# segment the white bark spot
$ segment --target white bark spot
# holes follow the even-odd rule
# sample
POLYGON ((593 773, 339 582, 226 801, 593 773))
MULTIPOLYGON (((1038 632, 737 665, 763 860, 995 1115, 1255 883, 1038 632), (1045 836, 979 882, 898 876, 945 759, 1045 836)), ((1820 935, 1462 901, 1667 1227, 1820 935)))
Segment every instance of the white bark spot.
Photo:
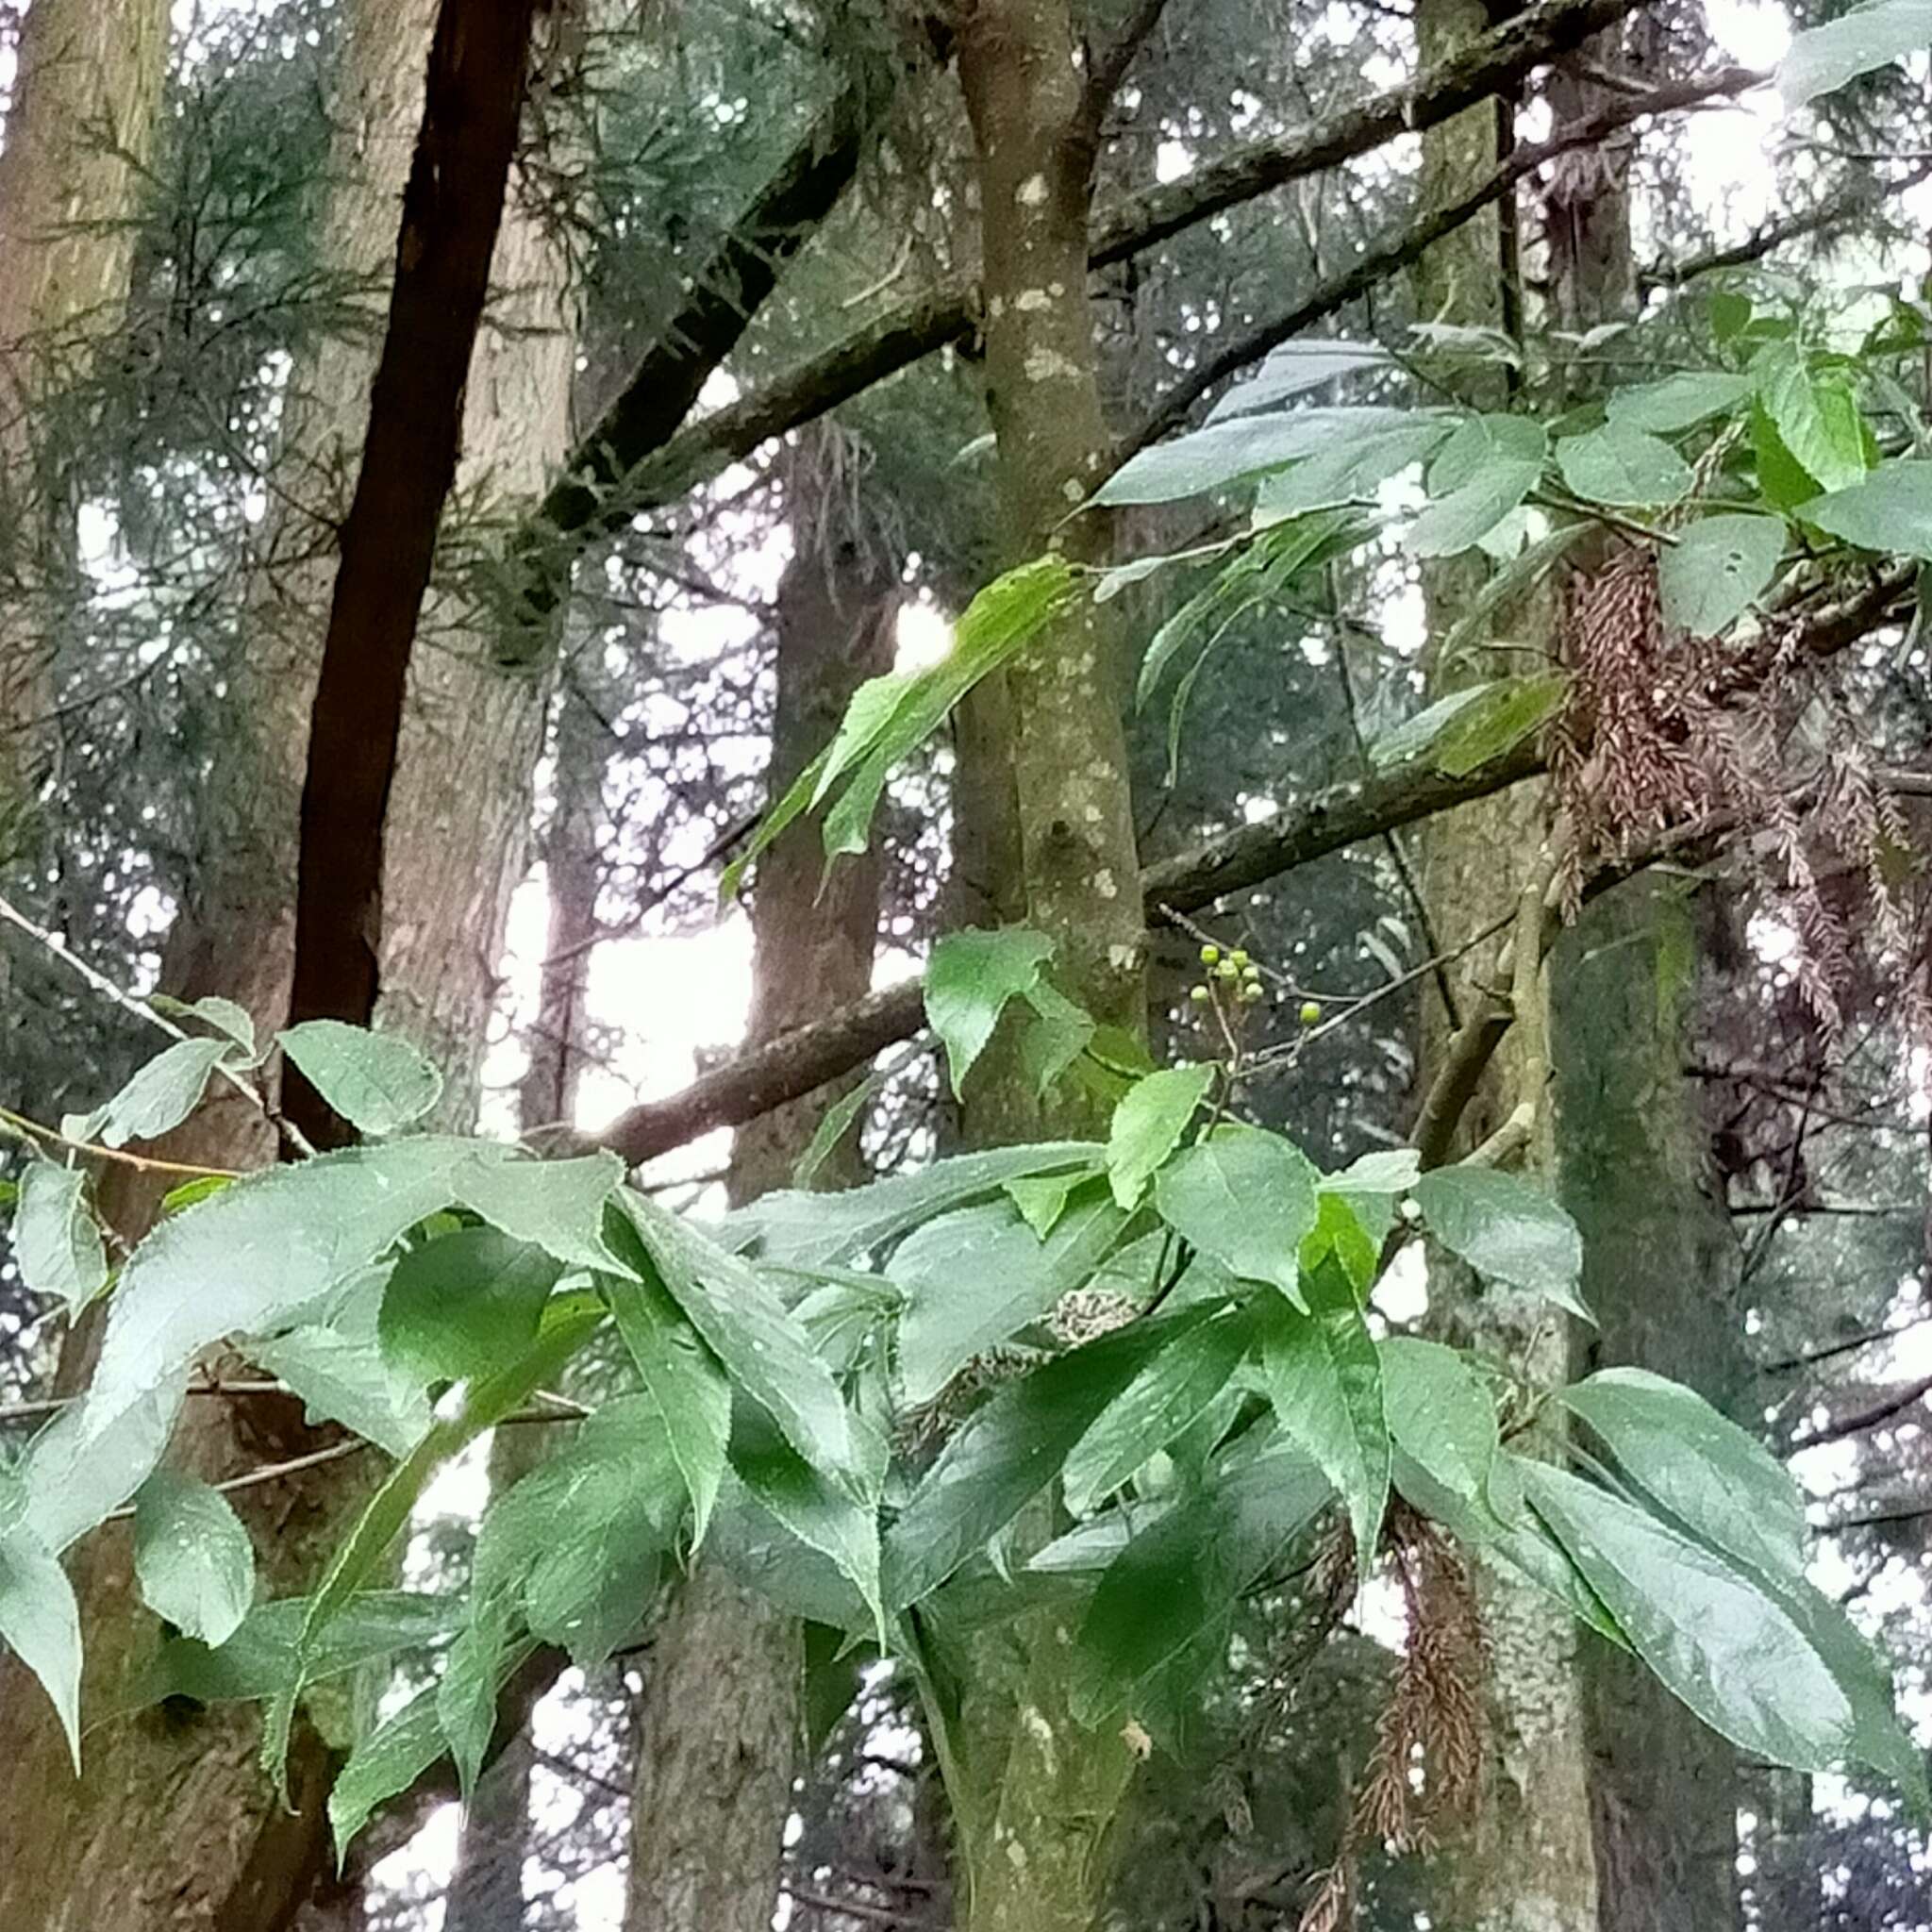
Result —
POLYGON ((1049 186, 1043 173, 1036 173, 1024 180, 1015 192, 1015 202, 1023 208, 1040 208, 1047 202, 1049 195, 1049 186))
POLYGON ((1061 484, 1061 494, 1069 504, 1076 506, 1083 502, 1086 493, 1081 484, 1075 479, 1068 478, 1061 484))
POLYGON ((1090 803, 1084 808, 1083 814, 1084 821, 1090 824, 1100 824, 1104 820, 1105 815, 1100 806, 1090 803))
POLYGON ((1114 970, 1124 973, 1133 970, 1138 963, 1139 948, 1128 943, 1116 943, 1108 947, 1108 962, 1114 970))
POLYGON ((1014 298, 1014 307, 1019 312, 1032 313, 1043 311, 1050 308, 1053 298, 1044 288, 1031 288, 1024 291, 1014 298))
POLYGON ((1024 1872, 1028 1862, 1024 1845, 1016 1838, 1008 1840, 1007 1847, 1007 1857, 1016 1872, 1024 1872))
POLYGON ((1064 296, 1066 292, 1066 287, 1062 282, 1056 280, 1048 283, 1048 293, 1055 298, 1059 298, 1064 296))
POLYGON ((1104 899, 1112 900, 1118 896, 1118 886, 1114 874, 1110 869, 1104 868, 1094 874, 1094 885, 1096 892, 1104 899))
POLYGON ((988 320, 997 320, 1005 313, 1005 298, 996 294, 990 298, 988 306, 988 320))
POLYGON ((1078 364, 1059 350, 1042 345, 1034 345, 1027 350, 1024 362, 1024 373, 1027 382, 1041 383, 1052 381, 1082 380, 1082 372, 1078 364))

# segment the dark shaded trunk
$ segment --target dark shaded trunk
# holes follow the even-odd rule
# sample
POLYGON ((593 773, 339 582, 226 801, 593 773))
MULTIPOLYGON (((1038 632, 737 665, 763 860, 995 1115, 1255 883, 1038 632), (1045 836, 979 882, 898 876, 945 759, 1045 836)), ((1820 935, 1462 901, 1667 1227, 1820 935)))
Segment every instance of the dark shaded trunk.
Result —
MULTIPOLYGON (((641 1716, 625 1926, 632 1932, 769 1932, 778 1895, 783 1845, 804 1740, 804 1637, 799 1622, 741 1587, 716 1563, 700 1560, 664 1616, 653 1641, 641 1716)), ((776 626, 777 687, 769 790, 775 797, 831 738, 858 684, 891 668, 898 598, 893 562, 837 512, 837 489, 817 491, 802 462, 792 491, 794 555, 778 587, 776 626)), ((816 824, 800 820, 762 858, 750 908, 756 945, 750 1038, 767 1040, 866 990, 871 978, 879 911, 880 864, 874 854, 840 860, 821 886, 824 866, 816 824)), ((737 1135, 727 1188, 735 1203, 785 1185, 839 1087, 833 1084, 762 1115, 737 1135)), ((858 1156, 850 1141, 819 1170, 822 1186, 858 1177, 858 1156)))

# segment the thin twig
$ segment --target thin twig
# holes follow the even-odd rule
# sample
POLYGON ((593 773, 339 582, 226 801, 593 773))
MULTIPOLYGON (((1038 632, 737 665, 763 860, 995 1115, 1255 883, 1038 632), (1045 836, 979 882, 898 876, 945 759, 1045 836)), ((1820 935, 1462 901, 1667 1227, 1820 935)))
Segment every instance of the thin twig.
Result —
POLYGON ((215 1177, 237 1179, 243 1177, 242 1171, 179 1163, 157 1158, 139 1155, 65 1135, 8 1108, 0 1108, 0 1124, 38 1141, 142 1171, 173 1174, 196 1178, 215 1177))

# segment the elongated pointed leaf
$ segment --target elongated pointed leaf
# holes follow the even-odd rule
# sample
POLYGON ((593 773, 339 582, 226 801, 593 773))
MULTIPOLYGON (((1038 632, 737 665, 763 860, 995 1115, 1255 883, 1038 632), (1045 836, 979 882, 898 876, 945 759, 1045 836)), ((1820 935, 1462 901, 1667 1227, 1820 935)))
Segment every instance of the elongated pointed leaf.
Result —
POLYGON ((1214 1067, 1206 1064, 1165 1069, 1139 1079, 1115 1108, 1107 1155, 1108 1173, 1115 1200, 1125 1209, 1135 1208, 1156 1173, 1173 1153, 1213 1084, 1214 1067))
POLYGON ((236 1054, 235 1043, 225 1039, 196 1039, 180 1040, 142 1067, 110 1101, 87 1119, 75 1139, 94 1140, 110 1148, 125 1147, 130 1141, 157 1139, 186 1120, 199 1103, 216 1067, 236 1054))
POLYGON ((1932 559, 1932 459, 1903 459, 1882 463, 1860 481, 1824 495, 1814 495, 1803 507, 1803 518, 1830 534, 1873 552, 1932 559))
POLYGON ((1488 1507, 1490 1477, 1499 1450, 1499 1427, 1494 1404, 1462 1357, 1453 1349, 1417 1338, 1395 1337, 1380 1343, 1387 1421, 1394 1442, 1435 1481, 1471 1506, 1488 1507))
POLYGON ((1205 419, 1209 424, 1268 408, 1309 389, 1341 376, 1395 366, 1390 352, 1376 342, 1308 338, 1281 343, 1270 352, 1253 376, 1229 388, 1205 419))
POLYGON ((1431 1235, 1482 1275, 1543 1297, 1585 1321, 1594 1321, 1579 1293, 1582 1261, 1581 1239, 1573 1221, 1550 1196, 1522 1178, 1486 1168, 1457 1166, 1433 1169, 1420 1177, 1413 1191, 1431 1235))
POLYGON ((431 1409, 422 1386, 393 1372, 376 1343, 321 1324, 304 1324, 271 1339, 249 1342, 246 1352, 261 1370, 279 1378, 302 1398, 309 1421, 340 1423, 398 1458, 408 1455, 431 1425, 431 1409))
POLYGON ((1542 425, 1525 417, 1493 414, 1470 418, 1457 429, 1437 457, 1426 478, 1430 501, 1411 530, 1410 547, 1423 558, 1452 555, 1474 545, 1523 502, 1541 477, 1547 454, 1547 441, 1542 425))
POLYGON ((18 1657, 43 1688, 58 1717, 76 1775, 80 1773, 79 1698, 83 1646, 76 1602, 71 1584, 56 1557, 22 1529, 13 1526, 0 1533, 0 1641, 18 1657))
POLYGON ((1412 412, 1383 407, 1363 407, 1299 409, 1272 415, 1251 415, 1213 424, 1140 451, 1120 468, 1090 501, 1094 507, 1173 502, 1227 487, 1354 437, 1415 421, 1412 412))
POLYGON ((66 1305, 71 1317, 86 1307, 108 1283, 108 1270, 102 1234, 87 1205, 85 1172, 34 1159, 24 1170, 12 1230, 13 1251, 22 1284, 33 1293, 56 1297, 66 1305))
POLYGON ((1854 1746, 1854 1717, 1848 1699, 1803 1631, 1754 1579, 1664 1524, 1592 1484, 1544 1464, 1524 1461, 1519 1467, 1528 1499, 1618 1621, 1640 1656, 1673 1692, 1720 1733, 1774 1763, 1821 1771, 1846 1760, 1854 1746))
POLYGON ((1180 1435, 1220 1396, 1255 1339, 1255 1324, 1248 1309, 1231 1308, 1179 1335, 1148 1363, 1093 1422, 1066 1457, 1063 1477, 1067 1507, 1081 1516, 1124 1483, 1155 1455, 1180 1435))
POLYGON ((519 1355, 535 1341, 545 1304, 562 1273, 562 1264, 541 1248, 511 1239, 493 1227, 462 1227, 405 1252, 391 1271, 381 1303, 379 1332, 383 1355, 400 1374, 423 1386, 488 1374, 494 1366, 519 1355))
POLYGON ((391 1135, 427 1114, 440 1099, 443 1083, 439 1070, 409 1042, 393 1034, 379 1033, 334 1020, 311 1020, 282 1031, 277 1037, 283 1051, 332 1109, 363 1134, 391 1135))
POLYGON ((949 933, 934 944, 924 986, 926 1017, 945 1046, 953 1092, 958 1097, 964 1078, 991 1040, 1006 1003, 1031 991, 1054 948, 1050 938, 1023 926, 989 931, 968 929, 949 933))
POLYGON ((1350 1282, 1332 1256, 1324 1257, 1303 1284, 1308 1314, 1273 1301, 1257 1303, 1264 1378, 1278 1424, 1289 1439, 1313 1458, 1343 1499, 1356 1544, 1358 1574, 1365 1578, 1375 1558, 1390 1484, 1391 1454, 1380 1359, 1350 1282))
POLYGON ((509 1149, 480 1148, 476 1158, 458 1166, 452 1186, 455 1199, 514 1241, 532 1243, 566 1265, 607 1272, 622 1266, 604 1242, 605 1208, 624 1179, 624 1162, 608 1151, 562 1161, 523 1158, 509 1149))
POLYGON ((1714 416, 1740 412, 1752 395, 1752 382, 1743 375, 1719 370, 1679 372, 1656 381, 1616 391, 1606 401, 1609 420, 1641 431, 1668 435, 1684 431, 1714 416))
POLYGON ((1778 89, 1788 108, 1832 92, 1861 75, 1932 46, 1932 0, 1876 0, 1876 4, 1855 7, 1836 19, 1794 34, 1777 75, 1778 89))
POLYGON ((1665 619, 1698 637, 1715 637, 1727 629, 1767 588, 1775 575, 1788 537, 1782 519, 1751 515, 1721 515, 1705 518, 1680 531, 1676 544, 1666 547, 1659 558, 1659 587, 1665 619))
POLYGON ((253 1604, 256 1585, 254 1551, 247 1532, 225 1497, 202 1481, 165 1468, 151 1474, 137 1497, 134 1530, 134 1569, 144 1604, 186 1636, 218 1647, 239 1628, 253 1604))
POLYGON ((1690 467, 1670 444, 1636 426, 1626 418, 1613 415, 1603 426, 1581 435, 1560 439, 1554 447, 1558 471, 1571 492, 1588 502, 1629 508, 1657 508, 1676 502, 1690 491, 1693 476, 1690 467))
POLYGON ((1314 1229, 1318 1218, 1317 1172, 1301 1152, 1282 1137, 1253 1127, 1224 1127, 1178 1155, 1158 1174, 1155 1194, 1157 1211, 1176 1233, 1241 1278, 1271 1284, 1291 1300, 1299 1300, 1298 1257, 1301 1241, 1314 1229))

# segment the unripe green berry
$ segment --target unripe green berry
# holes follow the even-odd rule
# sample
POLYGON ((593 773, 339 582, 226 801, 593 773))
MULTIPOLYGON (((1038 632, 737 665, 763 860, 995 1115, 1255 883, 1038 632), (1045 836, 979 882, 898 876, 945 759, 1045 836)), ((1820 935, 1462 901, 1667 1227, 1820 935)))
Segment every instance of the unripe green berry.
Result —
POLYGON ((1235 981, 1240 975, 1240 968, 1230 959, 1224 959, 1214 969, 1217 977, 1224 981, 1235 981))
POLYGON ((1206 984, 1197 984, 1191 988, 1189 995, 1191 1002, 1196 1005, 1206 1005, 1210 997, 1210 991, 1206 984))
POLYGON ((1302 1024, 1311 1026, 1318 1023, 1322 1016, 1322 1008, 1319 1003, 1311 999, 1303 1001, 1299 1009, 1299 1018, 1302 1024))
POLYGON ((1211 942, 1201 946, 1199 958, 1202 963, 1207 966, 1214 966, 1221 960, 1221 953, 1219 947, 1211 942))
POLYGON ((1258 984, 1262 977, 1260 969, 1257 965, 1249 964, 1243 968, 1242 975, 1245 982, 1258 984))
POLYGON ((1249 980, 1242 984, 1239 996, 1241 1004, 1252 1005, 1257 1003, 1265 997, 1264 988, 1256 980, 1249 980))
POLYGON ((1245 950, 1238 948, 1232 951, 1229 957, 1233 964, 1239 969, 1246 969, 1250 963, 1250 957, 1245 950))

